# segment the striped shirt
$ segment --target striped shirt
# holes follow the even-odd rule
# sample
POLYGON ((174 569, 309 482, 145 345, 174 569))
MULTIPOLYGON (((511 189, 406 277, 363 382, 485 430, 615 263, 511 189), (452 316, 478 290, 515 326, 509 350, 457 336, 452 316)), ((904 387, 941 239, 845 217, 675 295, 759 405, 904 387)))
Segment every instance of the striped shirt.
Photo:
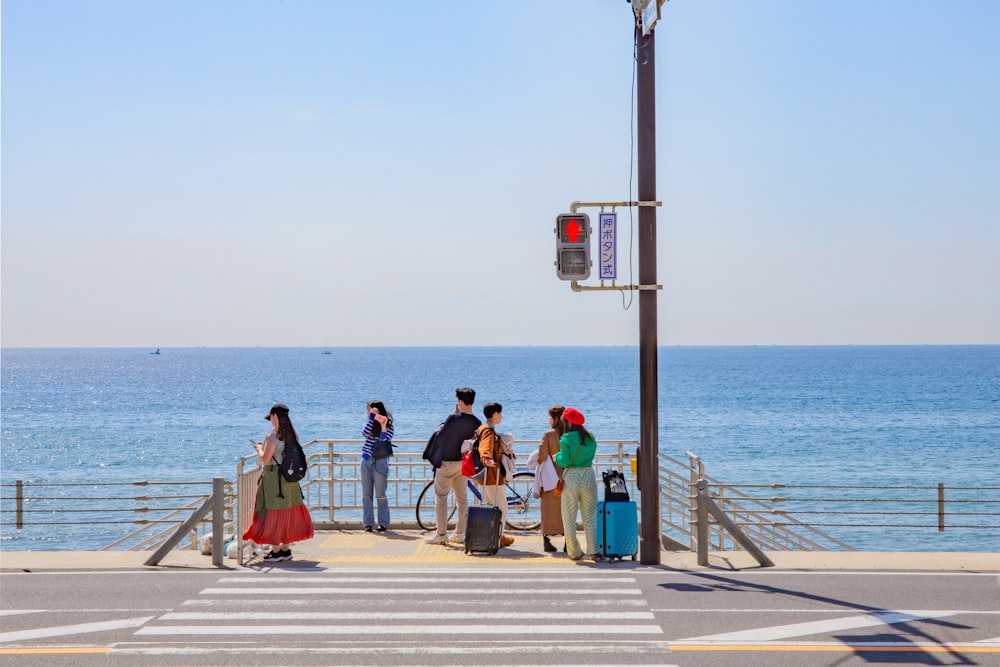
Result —
POLYGON ((373 436, 374 413, 370 413, 361 433, 365 439, 362 449, 362 455, 371 455, 374 444, 379 440, 386 441, 391 441, 394 433, 392 422, 387 422, 386 426, 379 436, 373 436))

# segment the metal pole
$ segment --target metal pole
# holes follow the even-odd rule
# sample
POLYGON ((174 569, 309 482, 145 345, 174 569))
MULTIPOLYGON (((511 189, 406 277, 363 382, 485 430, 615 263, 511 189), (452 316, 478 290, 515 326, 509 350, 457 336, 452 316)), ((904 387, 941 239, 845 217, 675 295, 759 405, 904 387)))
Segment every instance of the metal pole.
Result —
POLYGON ((213 508, 214 498, 209 496, 202 504, 167 540, 163 542, 160 546, 143 564, 147 566, 155 566, 176 546, 183 540, 188 531, 193 530, 197 523, 201 521, 213 508))
POLYGON ((943 532, 945 529, 945 487, 943 483, 938 483, 938 528, 939 532, 943 532))
MULTIPOLYGON (((640 290, 639 297, 640 343, 640 443, 643 465, 638 474, 641 491, 640 562, 649 565, 661 564, 660 507, 658 476, 658 393, 657 290, 640 290)), ((637 152, 638 200, 643 201, 656 201, 655 74, 655 44, 654 31, 643 37, 641 25, 635 27, 637 70, 637 152)), ((638 213, 638 247, 639 281, 641 285, 657 285, 656 256, 656 206, 640 206, 638 213)))
POLYGON ((23 529, 23 481, 17 479, 16 484, 16 508, 15 521, 16 529, 23 529))
POLYGON ((711 513, 718 523, 722 525, 734 539, 738 543, 746 549, 762 567, 774 567, 773 563, 764 553, 743 531, 739 526, 735 524, 715 502, 711 497, 708 491, 707 482, 702 478, 697 484, 698 500, 699 533, 698 565, 707 565, 707 549, 703 550, 701 544, 702 527, 701 521, 707 518, 707 513, 711 513))
POLYGON ((708 505, 702 500, 701 487, 705 480, 699 479, 697 484, 692 490, 696 498, 696 506, 695 510, 696 518, 696 523, 695 530, 692 534, 692 539, 696 540, 697 556, 697 564, 700 566, 707 566, 709 562, 708 556, 709 546, 708 505))
POLYGON ((223 565, 224 551, 224 535, 225 509, 224 486, 225 480, 221 477, 213 477, 212 540, 212 560, 213 566, 219 567, 223 565))

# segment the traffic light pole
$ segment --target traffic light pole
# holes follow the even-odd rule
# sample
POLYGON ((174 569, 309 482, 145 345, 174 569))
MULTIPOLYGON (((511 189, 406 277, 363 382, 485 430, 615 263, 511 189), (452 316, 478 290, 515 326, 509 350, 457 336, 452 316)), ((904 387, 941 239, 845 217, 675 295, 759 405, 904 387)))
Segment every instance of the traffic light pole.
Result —
MULTIPOLYGON (((640 360, 640 440, 637 482, 641 496, 640 547, 639 553, 641 564, 656 565, 661 563, 661 521, 659 483, 657 290, 656 249, 656 189, 655 84, 655 38, 651 28, 645 36, 642 25, 637 21, 635 36, 635 54, 637 70, 637 149, 638 201, 620 202, 573 202, 571 214, 560 214, 557 218, 557 276, 563 280, 570 280, 574 292, 597 290, 639 290, 640 360), (589 278, 589 219, 584 216, 573 230, 567 225, 578 217, 577 209, 588 206, 638 206, 638 243, 639 285, 633 285, 583 286, 577 280, 589 278), (586 225, 586 238, 576 244, 577 233, 586 225)), ((655 11, 664 0, 650 0, 636 16, 646 23, 650 5, 655 11)))
MULTIPOLYGON (((657 290, 643 290, 639 292, 640 358, 640 456, 637 479, 641 495, 640 562, 647 565, 661 564, 660 503, 658 468, 658 357, 657 290)), ((641 25, 636 25, 635 36, 637 67, 637 199, 644 202, 656 202, 655 74, 655 30, 643 37, 641 25)), ((640 206, 638 214, 638 247, 639 281, 640 285, 657 285, 656 248, 656 206, 640 206)))

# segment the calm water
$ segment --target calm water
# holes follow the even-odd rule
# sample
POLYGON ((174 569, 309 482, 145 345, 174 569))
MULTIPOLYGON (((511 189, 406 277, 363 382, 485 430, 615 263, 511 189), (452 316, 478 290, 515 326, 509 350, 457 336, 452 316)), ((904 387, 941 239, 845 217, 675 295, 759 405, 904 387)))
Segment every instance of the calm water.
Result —
MULTIPOLYGON (((89 482, 234 478, 236 459, 249 453, 248 438, 261 438, 268 428, 262 417, 273 402, 287 403, 301 438, 358 438, 366 399, 381 398, 395 415, 397 439, 424 439, 454 405, 454 387, 468 385, 478 390, 477 408, 494 399, 504 405, 503 430, 533 441, 547 428, 546 409, 555 402, 578 406, 587 416, 587 424, 599 439, 639 439, 638 352, 634 347, 581 348, 333 348, 328 356, 313 348, 164 349, 159 356, 142 349, 6 349, 2 351, 2 481, 89 482)), ((660 451, 683 461, 685 449, 701 455, 710 475, 730 483, 935 485, 1000 487, 1000 346, 925 347, 673 347, 660 349, 660 451)), ((839 537, 864 549, 1000 551, 1000 529, 989 531, 923 531, 885 536, 871 530, 839 537)), ((13 530, 5 513, 3 549, 74 548, 56 526, 13 530)))

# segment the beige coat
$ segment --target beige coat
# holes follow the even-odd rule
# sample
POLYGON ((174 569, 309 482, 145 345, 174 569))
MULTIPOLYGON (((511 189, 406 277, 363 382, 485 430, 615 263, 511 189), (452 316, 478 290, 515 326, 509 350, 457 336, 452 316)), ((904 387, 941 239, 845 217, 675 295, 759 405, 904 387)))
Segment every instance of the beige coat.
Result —
MULTIPOLYGON (((546 535, 564 535, 561 511, 561 498, 554 495, 554 490, 541 492, 541 534, 546 535)), ((538 453, 538 462, 540 466, 547 457, 552 457, 556 471, 561 476, 563 471, 555 462, 554 456, 560 451, 559 434, 553 429, 546 432, 542 437, 538 453)))

